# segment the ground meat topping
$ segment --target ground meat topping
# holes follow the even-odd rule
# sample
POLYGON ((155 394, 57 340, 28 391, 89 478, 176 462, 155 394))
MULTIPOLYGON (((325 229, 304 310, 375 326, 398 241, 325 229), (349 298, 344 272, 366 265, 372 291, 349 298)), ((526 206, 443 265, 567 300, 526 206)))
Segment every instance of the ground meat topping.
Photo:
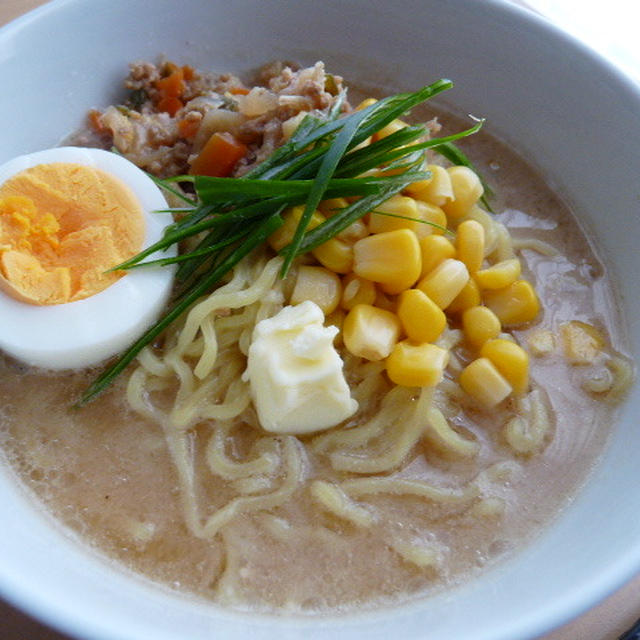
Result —
MULTIPOLYGON (((331 107, 342 89, 342 77, 327 74, 321 61, 308 68, 297 69, 294 65, 276 62, 261 68, 254 86, 246 86, 240 78, 231 74, 209 75, 198 72, 188 66, 180 67, 169 61, 161 61, 157 64, 145 61, 132 63, 123 85, 129 93, 127 100, 120 106, 110 106, 101 112, 93 110, 90 123, 96 145, 114 149, 142 168, 160 177, 189 172, 191 165, 204 150, 211 136, 222 133, 229 134, 248 149, 236 166, 232 174, 241 175, 266 158, 290 135, 296 116, 313 111, 322 112, 331 107)), ((85 134, 84 141, 92 137, 85 134)))

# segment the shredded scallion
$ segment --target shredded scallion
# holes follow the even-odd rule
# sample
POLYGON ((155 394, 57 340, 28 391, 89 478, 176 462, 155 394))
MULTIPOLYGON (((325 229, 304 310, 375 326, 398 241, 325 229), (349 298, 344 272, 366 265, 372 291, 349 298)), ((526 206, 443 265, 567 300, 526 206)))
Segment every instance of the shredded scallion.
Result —
POLYGON ((432 148, 456 164, 471 164, 453 142, 474 133, 482 126, 481 120, 466 130, 443 138, 430 138, 427 126, 408 126, 365 146, 361 144, 377 132, 418 105, 453 86, 451 81, 442 79, 415 92, 393 95, 345 115, 341 115, 344 93, 338 96, 334 105, 324 118, 317 115, 307 115, 289 140, 258 166, 240 178, 212 178, 204 176, 181 176, 156 182, 183 202, 178 220, 167 228, 161 240, 113 269, 118 270, 179 263, 175 295, 164 315, 98 376, 80 399, 78 407, 88 403, 107 388, 138 354, 199 299, 208 292, 243 259, 265 242, 283 222, 281 213, 291 206, 303 205, 304 209, 291 243, 280 251, 285 258, 280 276, 284 278, 296 257, 322 244, 413 182, 429 178, 423 151, 432 148), (308 228, 311 216, 322 199, 352 196, 355 200, 312 229, 308 228), (174 257, 145 259, 188 238, 198 239, 195 249, 174 257), (196 193, 194 198, 184 195, 173 184, 190 180, 196 193), (382 166, 392 175, 366 175, 382 166))

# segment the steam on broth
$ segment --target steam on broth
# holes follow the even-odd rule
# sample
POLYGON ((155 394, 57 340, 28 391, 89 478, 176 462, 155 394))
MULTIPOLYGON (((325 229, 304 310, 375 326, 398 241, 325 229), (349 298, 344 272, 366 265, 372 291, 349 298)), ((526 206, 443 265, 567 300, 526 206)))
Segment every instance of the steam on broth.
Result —
MULTIPOLYGON (((469 169, 462 171, 477 191, 467 204, 448 162, 429 150, 426 159, 433 177, 414 182, 337 236, 350 251, 358 243, 412 234, 422 250, 418 271, 407 284, 364 277, 365 267, 336 268, 332 251, 304 254, 281 280, 278 233, 236 266, 219 289, 202 297, 103 394, 80 410, 71 407, 86 389, 95 371, 46 372, 3 357, 0 373, 1 431, 4 453, 18 475, 55 516, 95 548, 155 581, 239 608, 326 611, 391 603, 450 587, 516 551, 568 504, 602 451, 615 418, 615 407, 631 378, 611 279, 566 206, 514 152, 482 131, 464 141, 464 149, 495 193, 488 213, 469 169), (309 298, 322 309, 326 327, 332 327, 354 408, 336 424, 310 432, 292 425, 267 431, 259 418, 260 391, 245 372, 256 325, 309 298), (450 300, 437 302, 442 280, 424 283, 445 261, 465 279, 450 300), (530 284, 533 295, 513 293, 506 302, 500 297, 515 281, 530 284), (319 294, 320 283, 337 282, 338 294, 319 294), (444 246, 451 247, 428 269, 420 270, 444 246), (366 333, 376 322, 384 326, 383 336, 366 333), (411 349, 429 343, 428 357, 411 349), (410 365, 417 357, 422 364, 417 375, 410 365)), ((319 65, 299 72, 278 64, 263 71, 261 88, 251 89, 234 76, 208 77, 184 66, 135 64, 127 80, 128 105, 91 113, 92 129, 77 136, 76 144, 114 146, 137 165, 161 177, 222 168, 204 151, 213 136, 227 135, 229 169, 242 176, 273 153, 301 122, 301 113, 331 110, 343 81, 319 65)), ((428 136, 462 128, 454 117, 422 110, 411 119, 429 121, 428 136)), ((322 201, 318 210, 328 219, 352 201, 322 201)), ((405 125, 394 120, 387 134, 405 125)))

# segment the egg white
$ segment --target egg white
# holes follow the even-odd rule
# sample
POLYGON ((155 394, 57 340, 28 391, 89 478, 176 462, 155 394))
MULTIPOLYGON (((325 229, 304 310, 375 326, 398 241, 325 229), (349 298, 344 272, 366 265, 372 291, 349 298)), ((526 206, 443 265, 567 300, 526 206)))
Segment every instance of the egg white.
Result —
MULTIPOLYGON (((39 306, 21 302, 0 291, 0 349, 17 359, 30 365, 50 369, 76 369, 94 365, 126 349, 155 321, 167 302, 171 291, 174 269, 170 267, 149 267, 130 271, 106 289, 85 299, 64 304, 39 306)), ((146 225, 143 249, 160 240, 165 227, 172 222, 171 214, 155 212, 167 208, 167 203, 159 188, 143 171, 121 156, 104 150, 74 147, 60 147, 20 156, 0 166, 0 185, 19 172, 40 164, 59 162, 82 164, 100 169, 118 178, 130 188, 140 202, 146 225)), ((162 257, 175 255, 175 249, 162 253, 162 257)), ((147 259, 161 257, 154 254, 147 259)))

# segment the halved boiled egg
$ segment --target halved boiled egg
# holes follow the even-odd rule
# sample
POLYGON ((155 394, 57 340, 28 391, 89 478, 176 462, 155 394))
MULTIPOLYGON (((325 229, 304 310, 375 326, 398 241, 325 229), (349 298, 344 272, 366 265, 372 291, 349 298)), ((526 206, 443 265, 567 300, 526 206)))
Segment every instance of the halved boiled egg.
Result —
MULTIPOLYGON (((167 302, 173 282, 173 269, 169 267, 146 267, 124 272, 107 273, 109 269, 119 264, 160 239, 166 226, 172 222, 171 214, 157 212, 168 207, 159 188, 143 171, 121 156, 97 148, 59 147, 18 157, 0 166, 0 349, 27 364, 52 369, 80 368, 93 365, 123 350, 138 338, 155 320, 167 302)), ((174 248, 161 256, 176 255, 174 248)))

